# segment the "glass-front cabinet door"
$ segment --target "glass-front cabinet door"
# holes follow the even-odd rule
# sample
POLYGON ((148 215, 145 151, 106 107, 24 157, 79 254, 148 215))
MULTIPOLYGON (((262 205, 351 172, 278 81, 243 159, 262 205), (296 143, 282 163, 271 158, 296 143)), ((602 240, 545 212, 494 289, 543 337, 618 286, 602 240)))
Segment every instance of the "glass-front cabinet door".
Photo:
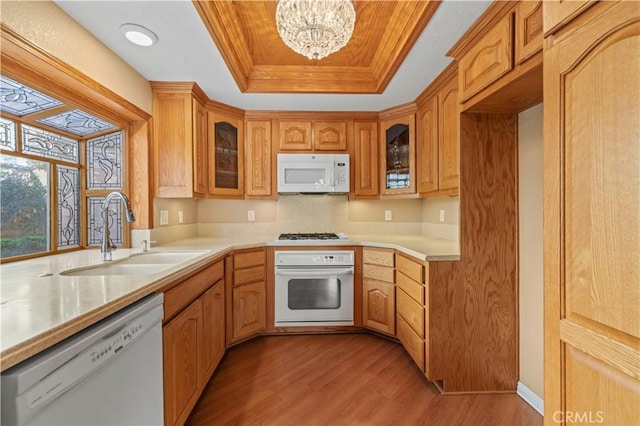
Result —
POLYGON ((415 193, 415 182, 416 178, 415 169, 415 114, 411 114, 397 118, 386 120, 381 122, 381 137, 382 141, 381 150, 381 194, 408 194, 415 193))
POLYGON ((210 110, 208 114, 209 150, 209 162, 210 166, 209 179, 209 194, 214 196, 231 197, 241 197, 244 192, 244 146, 243 123, 242 118, 220 113, 210 110))

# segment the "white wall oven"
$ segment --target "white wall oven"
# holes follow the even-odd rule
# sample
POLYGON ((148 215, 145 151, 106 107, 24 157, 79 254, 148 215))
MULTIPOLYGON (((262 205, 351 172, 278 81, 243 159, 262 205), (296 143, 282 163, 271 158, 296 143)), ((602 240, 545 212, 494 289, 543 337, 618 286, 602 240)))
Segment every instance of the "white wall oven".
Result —
POLYGON ((275 327, 298 326, 320 326, 353 325, 354 291, 354 252, 347 250, 337 250, 333 251, 275 251, 275 327))

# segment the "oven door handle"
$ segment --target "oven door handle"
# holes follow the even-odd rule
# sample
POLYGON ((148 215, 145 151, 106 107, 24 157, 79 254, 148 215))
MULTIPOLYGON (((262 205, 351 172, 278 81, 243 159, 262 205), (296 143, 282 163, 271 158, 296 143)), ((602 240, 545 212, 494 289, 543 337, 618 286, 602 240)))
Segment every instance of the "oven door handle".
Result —
POLYGON ((323 269, 325 270, 317 269, 312 270, 294 269, 289 269, 285 270, 281 269, 276 269, 276 276, 299 277, 324 277, 329 276, 354 275, 354 269, 352 266, 351 268, 331 269, 323 269))

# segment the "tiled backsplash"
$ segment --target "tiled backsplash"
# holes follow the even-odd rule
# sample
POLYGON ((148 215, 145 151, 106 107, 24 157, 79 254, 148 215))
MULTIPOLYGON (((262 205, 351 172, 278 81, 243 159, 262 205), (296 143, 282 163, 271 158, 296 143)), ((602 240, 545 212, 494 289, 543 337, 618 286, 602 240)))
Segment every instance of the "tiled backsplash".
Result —
POLYGON ((133 231, 131 244, 136 247, 141 239, 149 239, 160 244, 178 239, 198 236, 209 237, 256 236, 272 238, 281 233, 302 232, 343 232, 348 235, 385 234, 408 235, 422 235, 454 240, 458 240, 458 223, 459 201, 458 197, 447 197, 427 199, 348 201, 346 195, 281 195, 277 201, 263 200, 157 200, 155 205, 171 209, 170 218, 175 216, 175 211, 184 211, 183 215, 191 223, 179 224, 171 219, 168 226, 159 226, 149 231, 133 231), (248 221, 248 210, 254 210, 255 221, 248 221), (383 220, 388 209, 392 214, 392 221, 383 220), (444 212, 444 222, 440 221, 440 211, 444 212))

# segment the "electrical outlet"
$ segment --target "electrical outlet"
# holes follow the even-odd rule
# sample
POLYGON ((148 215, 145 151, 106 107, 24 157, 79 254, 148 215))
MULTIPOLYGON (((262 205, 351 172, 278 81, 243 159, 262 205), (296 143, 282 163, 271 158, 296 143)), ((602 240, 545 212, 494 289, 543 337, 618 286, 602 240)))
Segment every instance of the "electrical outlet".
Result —
POLYGON ((248 210, 248 216, 247 214, 248 220, 248 221, 252 222, 255 221, 255 211, 253 210, 248 210))
POLYGON ((445 222, 445 210, 440 210, 439 213, 439 218, 440 222, 445 222))
POLYGON ((391 221, 392 219, 392 211, 390 210, 385 210, 385 221, 391 221))
POLYGON ((168 225, 169 221, 169 211, 167 210, 160 210, 160 225, 168 225))
POLYGON ((184 218, 183 211, 179 211, 178 214, 178 223, 182 224, 184 222, 184 218))

